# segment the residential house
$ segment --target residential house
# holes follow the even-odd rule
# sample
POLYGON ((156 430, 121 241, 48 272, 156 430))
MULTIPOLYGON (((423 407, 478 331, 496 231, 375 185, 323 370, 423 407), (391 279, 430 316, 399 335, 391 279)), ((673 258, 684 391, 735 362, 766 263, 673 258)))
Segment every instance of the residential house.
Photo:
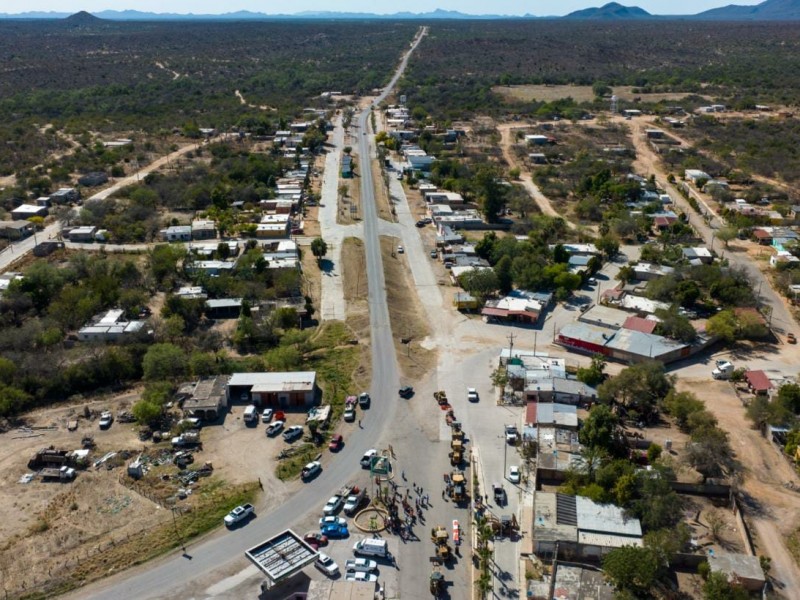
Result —
POLYGON ((708 181, 712 179, 710 175, 709 175, 703 171, 695 169, 686 169, 684 173, 684 179, 688 180, 697 185, 698 181, 708 181))
MULTIPOLYGON (((561 246, 570 256, 598 256, 602 254, 594 244, 563 243, 561 246)), ((552 251, 556 248, 557 244, 551 244, 548 248, 552 251)))
POLYGON ((714 258, 712 253, 707 247, 691 247, 687 248, 682 248, 683 258, 693 264, 711 264, 714 258))
POLYGON ((67 204, 73 202, 78 202, 80 199, 80 192, 75 188, 64 187, 66 188, 60 188, 49 197, 52 204, 67 204))
POLYGON ((616 308, 602 305, 595 305, 577 317, 578 321, 584 323, 594 326, 616 330, 622 327, 630 316, 630 313, 616 308))
POLYGON ((188 225, 183 226, 171 226, 160 231, 162 238, 163 239, 168 242, 188 242, 192 240, 192 227, 188 225))
POLYGON ((12 241, 22 239, 31 235, 34 233, 34 225, 28 221, 24 220, 20 220, 18 221, 0 221, 0 237, 5 238, 12 241))
POLYGON ((553 565, 555 572, 550 575, 544 575, 542 580, 530 579, 526 581, 527 588, 526 593, 527 600, 552 600, 556 598, 560 600, 613 600, 616 594, 614 586, 607 581, 602 571, 596 568, 559 563, 555 561, 553 565))
POLYGON ((711 573, 722 573, 729 582, 734 582, 751 592, 765 592, 766 578, 761 563, 761 559, 757 556, 719 552, 709 553, 707 558, 711 573))
POLYGON ((527 406, 525 423, 531 425, 543 427, 546 426, 551 426, 574 431, 578 431, 578 423, 577 406, 572 404, 564 404, 556 402, 541 402, 535 400, 527 402, 527 406))
POLYGON ((284 409, 295 408, 303 410, 315 405, 320 399, 321 393, 316 381, 316 371, 302 372, 234 373, 230 378, 227 384, 226 392, 228 400, 254 404, 260 407, 272 407, 284 409))
POLYGON ((124 320, 124 310, 120 309, 112 309, 98 316, 85 326, 78 331, 78 339, 81 341, 98 341, 107 342, 116 341, 122 338, 141 332, 145 326, 145 321, 135 320, 124 320))
POLYGON ((751 392, 756 395, 767 395, 774 387, 766 374, 763 370, 753 370, 744 372, 744 378, 751 392))
POLYGON ((551 145, 556 143, 555 138, 546 135, 538 134, 529 134, 524 137, 525 142, 530 145, 551 145))
POLYGON ((21 273, 17 272, 7 272, 0 274, 0 297, 6 292, 13 281, 20 281, 24 279, 24 277, 21 273))
POLYGON ((659 139, 664 139, 666 136, 663 130, 655 128, 646 128, 645 131, 645 137, 650 140, 659 139))
POLYGON ((11 211, 12 220, 16 221, 29 219, 33 217, 44 217, 48 216, 48 208, 32 204, 23 204, 11 211))
POLYGON ((236 266, 236 260, 228 260, 224 261, 218 260, 198 260, 186 264, 184 268, 189 272, 204 272, 211 277, 215 277, 226 272, 232 272, 236 266))
POLYGON ((568 263, 569 271, 574 274, 583 275, 589 271, 589 267, 592 257, 584 255, 578 255, 569 255, 568 263))
POLYGON ((40 196, 32 203, 40 207, 50 208, 51 204, 50 197, 48 196, 40 196))
POLYGON ((546 492, 535 492, 534 501, 533 536, 536 554, 543 558, 553 557, 557 546, 559 559, 598 559, 615 548, 626 546, 643 547, 641 524, 638 519, 630 516, 621 508, 611 504, 599 504, 585 497, 546 492))
POLYGON ((242 310, 243 298, 222 298, 220 299, 208 299, 205 303, 205 313, 208 318, 216 320, 225 319, 237 319, 240 315, 242 310))
POLYGON ((192 221, 191 227, 191 237, 193 240, 214 239, 217 237, 216 223, 212 220, 199 219, 192 221))
POLYGON ((628 363, 635 363, 656 360, 666 363, 681 359, 691 355, 692 346, 657 335, 624 328, 613 330, 584 323, 577 322, 567 324, 558 333, 556 342, 570 350, 588 354, 601 354, 609 358, 628 363))
POLYGON ((528 157, 531 163, 537 165, 547 164, 547 159, 545 153, 528 153, 528 157))
POLYGON ((38 243, 33 249, 34 256, 40 257, 44 257, 48 256, 57 250, 64 249, 65 245, 64 242, 56 241, 46 241, 38 243))
POLYGON ((552 300, 552 294, 543 294, 521 290, 512 290, 508 295, 498 300, 488 300, 480 313, 485 317, 498 320, 534 324, 538 322, 552 300))
POLYGON ((226 411, 228 406, 228 399, 226 393, 227 377, 223 376, 204 377, 195 382, 186 383, 180 386, 176 394, 178 403, 182 410, 185 417, 201 419, 205 423, 214 421, 226 411))
POLYGON ((204 290, 201 286, 186 286, 180 287, 174 295, 186 300, 197 299, 206 299, 207 295, 204 290))
POLYGON ((669 266, 641 262, 631 266, 636 279, 642 281, 648 281, 668 275, 670 275, 674 272, 674 268, 669 266))
POLYGON ((95 241, 95 235, 97 232, 97 227, 93 226, 82 226, 78 227, 75 227, 69 230, 67 234, 68 239, 72 242, 89 243, 95 241))

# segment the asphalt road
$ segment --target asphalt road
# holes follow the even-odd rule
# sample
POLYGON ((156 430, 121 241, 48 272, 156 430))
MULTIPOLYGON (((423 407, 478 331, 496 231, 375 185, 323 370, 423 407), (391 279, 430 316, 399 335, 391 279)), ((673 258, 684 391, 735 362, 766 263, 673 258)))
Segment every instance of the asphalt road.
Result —
MULTIPOLYGON (((74 597, 116 600, 120 598, 157 598, 204 597, 205 593, 197 593, 196 580, 210 577, 237 561, 244 570, 249 564, 242 554, 245 550, 313 514, 320 513, 320 508, 335 489, 361 472, 358 460, 376 441, 393 420, 398 404, 397 388, 398 384, 397 361, 391 333, 377 226, 378 221, 370 165, 370 136, 362 135, 359 144, 362 201, 364 216, 364 236, 368 282, 371 332, 372 382, 370 392, 374 402, 363 418, 364 429, 357 430, 349 437, 343 450, 329 461, 325 461, 322 474, 308 484, 298 484, 299 490, 290 501, 271 510, 263 506, 256 507, 258 516, 246 526, 230 532, 222 530, 187 548, 185 553, 174 552, 170 557, 143 566, 80 590, 74 597)), ((388 86, 372 104, 376 105, 386 97, 402 73, 409 55, 421 39, 420 34, 402 61, 388 86)), ((366 109, 357 117, 361 130, 366 131, 370 109, 366 109)))

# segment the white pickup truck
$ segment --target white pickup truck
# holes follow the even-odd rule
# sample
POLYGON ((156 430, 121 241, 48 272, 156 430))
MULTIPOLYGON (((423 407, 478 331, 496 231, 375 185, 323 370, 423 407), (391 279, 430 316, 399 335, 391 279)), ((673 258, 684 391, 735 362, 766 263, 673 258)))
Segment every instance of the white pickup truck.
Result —
POLYGON ((250 503, 238 506, 232 510, 229 514, 224 517, 224 523, 227 527, 231 527, 236 524, 254 515, 254 506, 250 503))

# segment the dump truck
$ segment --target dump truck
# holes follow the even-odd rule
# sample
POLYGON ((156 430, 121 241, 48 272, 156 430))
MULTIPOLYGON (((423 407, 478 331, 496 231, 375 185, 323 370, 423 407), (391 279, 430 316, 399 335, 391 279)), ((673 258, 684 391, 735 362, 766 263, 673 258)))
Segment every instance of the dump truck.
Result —
POLYGON ((69 463, 69 450, 58 449, 51 447, 41 449, 34 454, 28 462, 28 468, 33 470, 43 467, 60 467, 69 463))
POLYGON ((463 472, 457 471, 453 471, 450 476, 451 485, 450 488, 450 497, 455 502, 460 502, 465 501, 467 496, 466 491, 466 484, 463 472))
POLYGON ((74 480, 76 475, 75 469, 65 466, 58 468, 44 468, 39 473, 42 479, 46 481, 57 481, 66 482, 74 480))

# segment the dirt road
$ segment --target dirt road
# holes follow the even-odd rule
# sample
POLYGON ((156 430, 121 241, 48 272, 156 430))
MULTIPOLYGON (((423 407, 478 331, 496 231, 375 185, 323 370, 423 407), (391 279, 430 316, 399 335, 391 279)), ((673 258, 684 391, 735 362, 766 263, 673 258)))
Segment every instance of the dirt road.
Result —
MULTIPOLYGON (((506 161, 512 168, 516 167, 520 169, 520 175, 519 179, 526 190, 531 196, 537 204, 543 214, 553 217, 564 217, 553 207, 549 198, 545 196, 533 181, 530 173, 526 170, 524 165, 519 162, 514 155, 512 148, 513 141, 512 130, 529 128, 529 126, 524 126, 508 124, 499 124, 497 128, 501 136, 501 144, 503 155, 506 161)), ((575 229, 575 224, 570 221, 565 219, 565 221, 570 228, 575 229)))
POLYGON ((795 530, 800 519, 800 494, 787 488, 783 484, 800 485, 800 480, 792 467, 781 455, 778 450, 756 430, 749 428, 743 405, 730 383, 721 381, 709 382, 707 378, 695 379, 678 379, 677 388, 682 391, 693 391, 706 401, 706 406, 718 420, 721 428, 728 432, 731 445, 741 466, 744 480, 740 487, 748 504, 747 517, 756 535, 757 554, 769 556, 772 560, 772 577, 777 588, 785 592, 800 590, 800 571, 782 540, 795 530))

